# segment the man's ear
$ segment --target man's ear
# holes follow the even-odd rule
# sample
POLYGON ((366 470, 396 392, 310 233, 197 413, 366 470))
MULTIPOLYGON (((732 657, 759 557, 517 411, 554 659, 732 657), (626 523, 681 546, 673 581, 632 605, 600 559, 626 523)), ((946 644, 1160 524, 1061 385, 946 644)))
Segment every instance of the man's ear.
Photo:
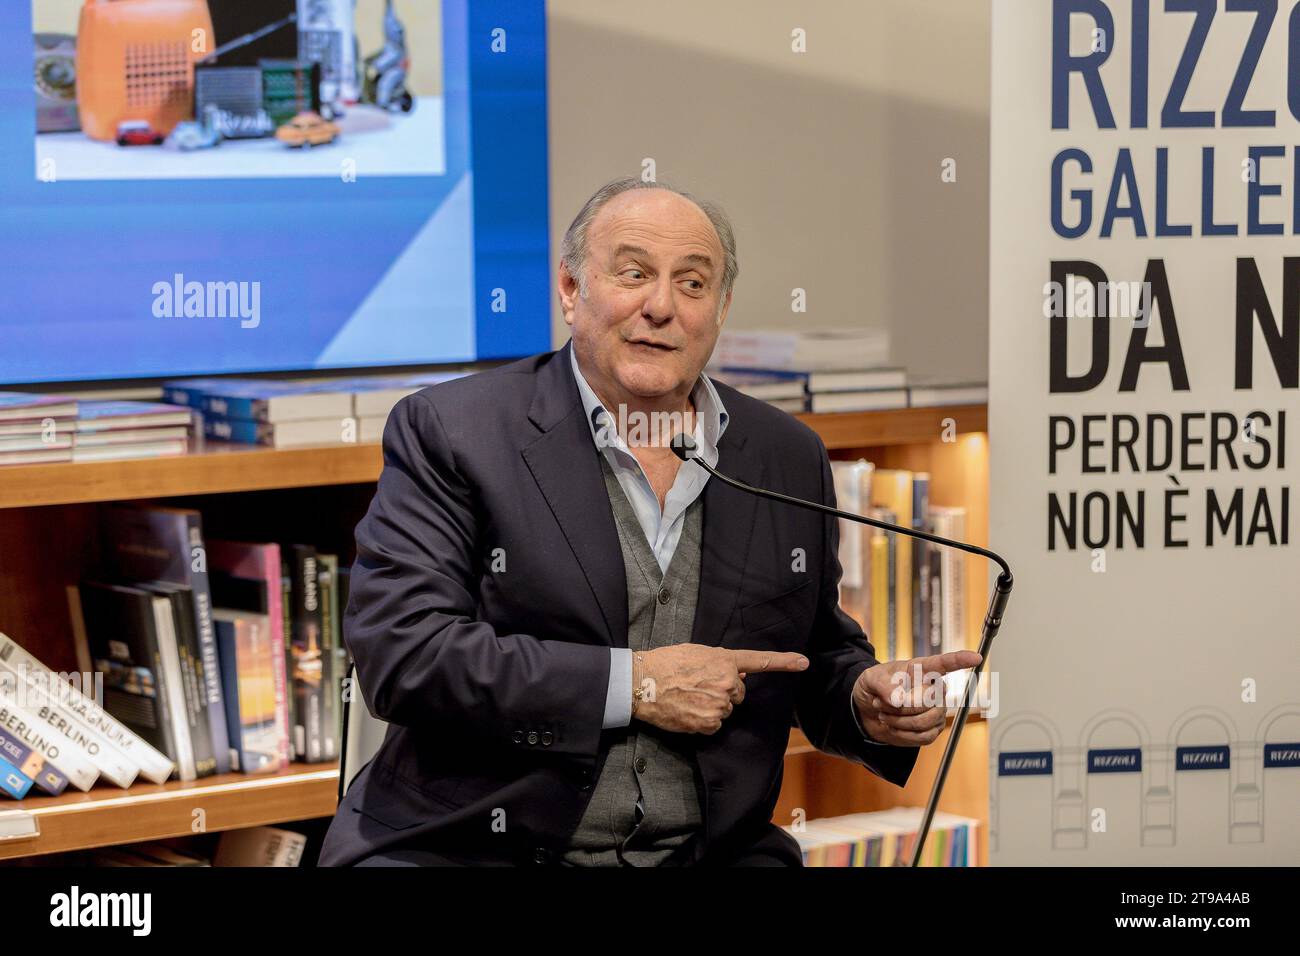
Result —
POLYGON ((569 326, 573 326, 573 315, 579 293, 578 283, 575 277, 569 272, 567 264, 561 259, 557 279, 557 285, 564 321, 569 326))

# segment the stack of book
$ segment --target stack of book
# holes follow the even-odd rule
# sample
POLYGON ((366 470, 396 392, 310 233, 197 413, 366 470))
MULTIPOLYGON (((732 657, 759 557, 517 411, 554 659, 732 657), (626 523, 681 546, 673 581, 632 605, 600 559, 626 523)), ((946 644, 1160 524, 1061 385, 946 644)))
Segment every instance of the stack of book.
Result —
MULTIPOLYGON (((844 610, 857 620, 871 638, 878 660, 901 660, 967 648, 965 553, 841 518, 839 552, 841 568, 840 602, 844 610)), ((832 461, 837 503, 841 510, 959 540, 965 536, 965 508, 933 505, 929 499, 930 476, 923 472, 876 468, 870 461, 832 461)))
POLYGON ((878 330, 832 329, 818 330, 724 331, 720 336, 707 370, 709 375, 750 396, 768 402, 788 412, 830 412, 869 411, 987 403, 987 382, 910 375, 902 368, 889 363, 889 334, 878 330))
POLYGON ((165 400, 201 411, 207 439, 253 444, 275 448, 378 441, 389 413, 398 400, 424 387, 457 378, 465 372, 441 372, 416 375, 398 375, 303 381, 288 381, 257 379, 181 379, 163 383, 165 400))
POLYGON ((721 334, 710 362, 709 374, 749 395, 776 403, 787 411, 822 412, 876 410, 905 408, 908 401, 905 370, 888 364, 889 340, 887 333, 877 330, 821 330, 725 331, 721 334), (802 407, 795 407, 797 399, 802 399, 802 407))
MULTIPOLYGON (((911 865, 924 809, 917 807, 901 807, 894 809, 819 819, 784 827, 800 844, 805 865, 823 867, 874 867, 911 865)), ((972 818, 937 812, 932 822, 921 862, 921 866, 944 867, 965 867, 978 865, 978 843, 979 821, 972 818)))
POLYGON ((133 458, 183 454, 190 450, 194 432, 193 417, 188 409, 155 403, 128 401, 79 401, 70 396, 4 392, 0 396, 0 464, 24 464, 133 458))

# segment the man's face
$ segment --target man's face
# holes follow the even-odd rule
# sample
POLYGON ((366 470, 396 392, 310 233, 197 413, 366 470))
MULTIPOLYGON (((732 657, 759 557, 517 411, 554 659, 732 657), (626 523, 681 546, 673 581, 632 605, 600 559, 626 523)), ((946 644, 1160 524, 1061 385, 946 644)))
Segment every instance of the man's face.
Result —
POLYGON ((572 329, 574 344, 584 374, 601 397, 613 402, 688 394, 712 352, 730 301, 730 293, 719 314, 724 254, 711 221, 695 204, 665 189, 638 189, 619 194, 602 208, 589 227, 586 271, 587 297, 579 296, 577 279, 560 266, 559 288, 565 321, 572 329))

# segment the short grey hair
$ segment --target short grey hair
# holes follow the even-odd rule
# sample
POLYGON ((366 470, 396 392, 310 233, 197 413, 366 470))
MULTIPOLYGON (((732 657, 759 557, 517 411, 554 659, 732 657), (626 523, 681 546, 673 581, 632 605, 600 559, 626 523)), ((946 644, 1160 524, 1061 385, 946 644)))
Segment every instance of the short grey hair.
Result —
POLYGON ((680 196, 696 205, 707 217, 714 228, 724 253, 724 260, 719 301, 719 315, 738 274, 738 264, 734 231, 728 216, 720 206, 708 200, 703 200, 663 182, 645 181, 637 176, 611 180, 599 188, 585 203, 564 234, 560 251, 560 257, 567 270, 577 281, 580 295, 585 298, 587 294, 587 282, 585 268, 588 252, 588 234, 590 226, 602 208, 617 195, 636 189, 662 189, 680 196))

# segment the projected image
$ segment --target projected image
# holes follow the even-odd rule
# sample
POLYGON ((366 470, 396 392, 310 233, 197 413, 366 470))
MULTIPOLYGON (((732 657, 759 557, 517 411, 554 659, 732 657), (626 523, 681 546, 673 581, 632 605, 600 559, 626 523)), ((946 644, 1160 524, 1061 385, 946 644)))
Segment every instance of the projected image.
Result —
POLYGON ((267 177, 443 175, 447 171, 441 0, 102 0, 31 0, 36 102, 36 176, 40 181, 267 177))

